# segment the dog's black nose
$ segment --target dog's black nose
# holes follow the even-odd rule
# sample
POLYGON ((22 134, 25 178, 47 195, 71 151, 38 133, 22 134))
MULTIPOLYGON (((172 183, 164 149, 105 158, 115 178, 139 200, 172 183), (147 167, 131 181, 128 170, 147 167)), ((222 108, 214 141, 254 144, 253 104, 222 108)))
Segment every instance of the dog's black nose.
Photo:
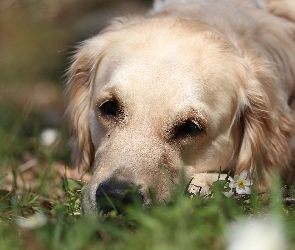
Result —
POLYGON ((144 198, 142 194, 139 190, 134 184, 130 183, 117 181, 113 179, 105 181, 99 185, 96 191, 96 198, 97 208, 99 213, 107 214, 109 212, 114 210, 121 214, 125 212, 126 205, 144 205, 144 198))

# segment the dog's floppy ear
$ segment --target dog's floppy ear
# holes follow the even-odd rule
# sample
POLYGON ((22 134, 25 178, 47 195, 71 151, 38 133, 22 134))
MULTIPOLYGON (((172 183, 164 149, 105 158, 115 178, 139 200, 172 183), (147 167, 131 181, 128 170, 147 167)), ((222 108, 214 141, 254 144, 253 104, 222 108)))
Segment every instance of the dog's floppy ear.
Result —
POLYGON ((92 165, 94 158, 94 148, 91 137, 90 130, 89 114, 90 110, 92 86, 93 73, 98 65, 103 53, 104 44, 102 42, 100 37, 95 37, 80 44, 72 59, 72 63, 67 73, 68 77, 66 93, 67 97, 67 112, 75 141, 74 142, 74 150, 72 156, 75 166, 78 167, 79 172, 85 172, 92 165))
POLYGON ((82 173, 88 170, 91 166, 94 160, 94 146, 91 138, 89 117, 91 108, 91 103, 94 73, 99 68, 99 64, 104 55, 113 42, 117 41, 116 31, 120 30, 127 26, 134 24, 141 21, 141 19, 137 17, 130 17, 128 18, 118 18, 114 20, 110 26, 109 26, 96 36, 81 43, 72 58, 72 63, 67 73, 68 78, 66 91, 67 101, 67 109, 66 113, 68 114, 74 137, 74 149, 72 159, 73 157, 74 164, 82 173))
POLYGON ((277 79, 267 63, 255 55, 248 58, 252 69, 253 77, 249 82, 245 84, 247 99, 247 103, 241 120, 244 130, 236 171, 238 173, 245 169, 249 169, 254 178, 258 178, 262 187, 269 187, 270 176, 269 174, 273 171, 281 174, 286 170, 291 167, 292 158, 291 145, 291 135, 294 128, 295 122, 290 109, 287 96, 279 89, 277 79))

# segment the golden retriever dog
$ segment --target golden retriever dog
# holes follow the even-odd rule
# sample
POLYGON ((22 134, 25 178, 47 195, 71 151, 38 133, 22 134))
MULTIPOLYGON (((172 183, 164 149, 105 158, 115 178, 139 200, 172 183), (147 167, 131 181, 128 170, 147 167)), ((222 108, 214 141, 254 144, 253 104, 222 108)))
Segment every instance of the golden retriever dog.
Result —
POLYGON ((156 190, 156 200, 160 202, 169 198, 169 181, 172 187, 176 187, 182 170, 188 180, 193 177, 205 191, 217 178, 219 172, 237 174, 245 169, 263 189, 270 186, 270 176, 273 171, 292 181, 294 134, 295 46, 294 0, 205 0, 156 2, 153 10, 145 16, 133 16, 116 19, 99 34, 83 42, 78 48, 68 72, 67 94, 68 100, 67 110, 76 140, 73 156, 76 165, 82 173, 94 166, 94 174, 87 187, 83 202, 83 210, 87 213, 101 211, 100 198, 105 195, 124 199, 123 194, 130 185, 139 187, 138 193, 146 204, 150 203, 149 188, 156 190))

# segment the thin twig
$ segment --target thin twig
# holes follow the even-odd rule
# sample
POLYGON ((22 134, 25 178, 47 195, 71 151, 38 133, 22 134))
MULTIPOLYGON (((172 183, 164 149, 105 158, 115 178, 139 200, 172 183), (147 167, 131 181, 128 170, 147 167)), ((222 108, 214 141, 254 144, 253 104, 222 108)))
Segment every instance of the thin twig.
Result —
POLYGON ((31 168, 37 165, 37 160, 38 159, 34 158, 25 163, 19 166, 19 170, 21 173, 26 171, 31 168))
POLYGON ((15 190, 15 188, 12 189, 12 190, 8 192, 5 196, 0 199, 0 203, 12 194, 15 190))

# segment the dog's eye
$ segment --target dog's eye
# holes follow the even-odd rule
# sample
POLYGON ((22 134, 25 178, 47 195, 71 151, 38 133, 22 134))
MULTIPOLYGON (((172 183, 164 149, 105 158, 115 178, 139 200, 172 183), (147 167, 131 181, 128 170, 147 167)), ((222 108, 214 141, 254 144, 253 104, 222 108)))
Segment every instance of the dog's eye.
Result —
POLYGON ((201 126, 193 121, 187 120, 189 121, 187 121, 176 128, 175 133, 175 138, 179 138, 189 136, 194 136, 198 134, 203 131, 201 126))
POLYGON ((115 101, 107 101, 100 106, 100 111, 101 109, 102 114, 109 116, 117 117, 118 116, 119 106, 118 108, 118 103, 115 101))

